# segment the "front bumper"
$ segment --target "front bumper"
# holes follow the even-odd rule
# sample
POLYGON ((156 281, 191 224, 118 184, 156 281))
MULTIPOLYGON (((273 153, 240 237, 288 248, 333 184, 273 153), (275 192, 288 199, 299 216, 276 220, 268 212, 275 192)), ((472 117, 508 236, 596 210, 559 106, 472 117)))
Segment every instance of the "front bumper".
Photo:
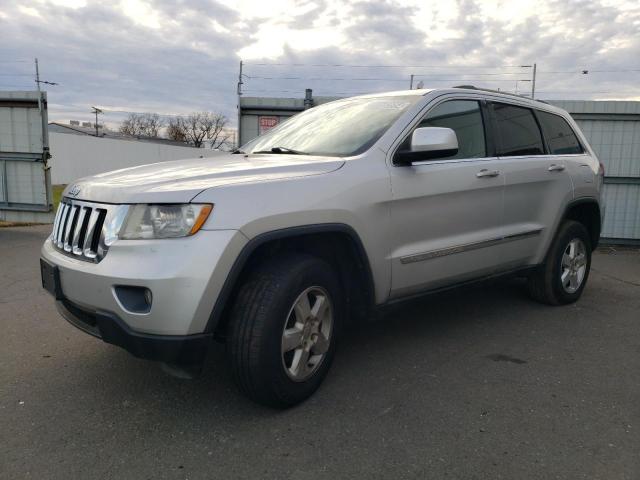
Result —
POLYGON ((136 357, 174 364, 187 365, 201 364, 205 357, 213 334, 204 334, 180 336, 174 335, 153 335, 136 332, 130 328, 115 314, 103 311, 92 311, 84 309, 63 298, 56 300, 56 305, 59 312, 65 319, 78 328, 109 343, 123 348, 136 357))
MULTIPOLYGON (((201 230, 195 236, 177 239, 153 240, 118 240, 111 246, 107 255, 97 264, 71 257, 56 250, 48 238, 42 248, 41 256, 46 262, 58 268, 60 291, 58 300, 63 308, 70 311, 74 308, 94 316, 98 331, 91 332, 86 326, 70 320, 75 325, 112 343, 123 346, 124 341, 110 342, 113 332, 107 323, 137 339, 149 336, 179 337, 199 335, 204 333, 218 295, 235 259, 246 243, 246 237, 240 232, 231 230, 209 231, 201 230), (154 296, 149 312, 138 313, 127 310, 117 298, 115 286, 132 286, 149 288, 154 296)), ((79 316, 67 314, 60 310, 66 318, 79 316)), ((132 347, 134 355, 137 347, 132 347)))

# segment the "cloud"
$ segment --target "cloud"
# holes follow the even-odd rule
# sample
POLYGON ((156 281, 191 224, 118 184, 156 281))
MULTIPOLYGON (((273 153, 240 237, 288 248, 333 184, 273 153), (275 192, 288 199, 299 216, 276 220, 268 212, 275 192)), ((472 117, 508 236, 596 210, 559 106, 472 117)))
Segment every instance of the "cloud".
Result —
POLYGON ((640 68, 640 6, 636 1, 524 0, 517 2, 498 0, 421 1, 350 1, 230 0, 141 0, 117 2, 86 2, 82 0, 31 0, 18 5, 7 2, 0 10, 0 88, 33 87, 31 59, 38 56, 43 79, 60 83, 59 87, 49 87, 50 119, 91 120, 90 105, 104 106, 106 122, 116 122, 126 114, 113 110, 154 111, 165 114, 182 114, 203 109, 224 113, 235 123, 236 85, 240 58, 245 59, 245 88, 248 95, 301 96, 305 88, 313 88, 316 94, 349 94, 407 88, 412 73, 427 86, 475 85, 508 90, 530 88, 531 69, 517 67, 538 62, 537 89, 541 98, 639 98, 639 72, 624 71, 640 68), (389 68, 342 67, 326 65, 385 65, 389 68), (264 66, 259 63, 306 64, 300 65, 264 66), (578 72, 589 69, 587 76, 578 72))

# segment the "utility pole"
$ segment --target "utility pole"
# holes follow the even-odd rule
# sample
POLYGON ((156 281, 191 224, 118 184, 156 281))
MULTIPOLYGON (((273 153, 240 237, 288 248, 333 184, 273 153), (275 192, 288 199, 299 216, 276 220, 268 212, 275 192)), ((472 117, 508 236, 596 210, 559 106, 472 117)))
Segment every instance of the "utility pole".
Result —
POLYGON ((91 112, 95 114, 95 136, 97 137, 99 136, 98 125, 98 114, 102 114, 103 112, 102 110, 94 106, 90 107, 94 110, 91 112))
POLYGON ((51 156, 49 150, 48 134, 47 132, 48 126, 46 123, 44 114, 43 95, 40 88, 40 83, 38 59, 35 57, 35 69, 36 77, 35 81, 37 86, 38 98, 38 107, 41 121, 43 148, 43 160, 45 180, 45 194, 47 206, 52 207, 51 196, 52 195, 51 190, 50 168, 47 161, 51 156))
POLYGON ((45 84, 55 86, 60 85, 58 84, 59 83, 41 80, 40 81, 38 60, 39 59, 35 58, 35 69, 36 77, 35 82, 37 86, 37 91, 39 92, 41 91, 40 86, 40 84, 45 84))
POLYGON ((35 58, 35 65, 36 79, 36 83, 38 92, 40 92, 40 82, 39 71, 38 60, 39 59, 35 58))
POLYGON ((237 131, 238 132, 237 137, 237 148, 239 149, 241 145, 241 102, 243 79, 242 81, 243 71, 243 64, 242 59, 239 64, 239 73, 237 87, 237 112, 238 116, 237 131))
POLYGON ((242 88, 243 82, 242 78, 243 74, 243 61, 240 61, 239 66, 239 73, 237 87, 237 95, 240 96, 242 95, 242 88))
POLYGON ((532 81, 531 98, 533 99, 535 98, 535 94, 536 76, 537 65, 535 62, 533 65, 532 77, 532 81))
POLYGON ((414 89, 413 88, 414 74, 411 74, 410 77, 410 90, 414 89))

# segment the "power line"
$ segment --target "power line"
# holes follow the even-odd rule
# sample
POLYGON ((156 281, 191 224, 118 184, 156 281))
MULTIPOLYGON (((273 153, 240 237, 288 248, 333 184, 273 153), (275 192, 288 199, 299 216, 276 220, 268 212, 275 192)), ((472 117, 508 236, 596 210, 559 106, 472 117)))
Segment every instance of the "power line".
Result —
POLYGON ((435 76, 435 77, 456 75, 463 76, 491 76, 514 75, 523 75, 523 72, 493 72, 489 73, 483 72, 474 72, 472 73, 438 73, 434 74, 432 73, 420 73, 412 74, 416 77, 426 77, 435 76))
MULTIPOLYGON (((242 76, 252 79, 267 79, 271 80, 275 79, 300 80, 315 80, 319 79, 324 80, 386 80, 390 79, 389 77, 381 78, 336 78, 314 77, 281 77, 275 76, 269 77, 245 74, 242 76)), ((472 73, 445 73, 441 74, 439 73, 435 74, 431 73, 422 73, 412 74, 416 77, 435 77, 450 76, 454 75, 459 76, 492 76, 515 75, 523 75, 522 72, 498 72, 490 73, 474 72, 472 73)), ((402 81, 406 81, 406 79, 402 79, 402 81)))
POLYGON ((640 69, 628 69, 608 70, 595 70, 589 69, 588 72, 591 73, 611 73, 632 72, 640 72, 640 69))
MULTIPOLYGON (((261 66, 281 66, 304 67, 332 67, 355 68, 433 68, 456 69, 488 69, 511 68, 532 68, 533 65, 496 65, 492 66, 466 65, 402 65, 366 64, 354 64, 306 63, 278 63, 242 62, 246 65, 261 66)), ((537 73, 554 74, 582 73, 586 70, 590 73, 608 73, 631 72, 640 72, 640 68, 622 69, 585 69, 580 70, 560 71, 541 71, 537 73)), ((518 74, 516 72, 511 74, 518 74)))
POLYGON ((246 76, 250 79, 273 80, 297 80, 320 81, 391 81, 406 82, 406 79, 392 78, 336 78, 314 77, 275 77, 253 76, 246 76))
POLYGON ((531 68, 533 65, 510 65, 488 66, 484 67, 480 66, 469 66, 447 65, 385 65, 381 64, 377 65, 355 64, 319 64, 297 63, 264 63, 242 62, 246 65, 263 66, 288 66, 301 67, 305 66, 312 67, 336 67, 359 68, 475 68, 473 69, 480 68, 531 68))
POLYGON ((640 89, 636 90, 626 90, 592 91, 578 91, 574 90, 570 91, 564 90, 566 91, 541 91, 537 93, 543 93, 548 94, 552 93, 557 94, 566 94, 575 95, 595 93, 623 93, 639 95, 640 97, 640 89))
MULTIPOLYGON (((249 76, 250 79, 271 80, 294 80, 317 81, 373 81, 396 82, 407 82, 407 78, 345 78, 309 77, 273 77, 249 76)), ((439 78, 435 79, 426 79, 426 82, 453 82, 462 81, 471 82, 475 81, 480 82, 512 82, 517 80, 513 78, 503 79, 496 79, 452 78, 439 78)), ((420 75, 420 77, 427 77, 427 75, 420 75)))
MULTIPOLYGON (((357 91, 335 92, 324 92, 320 91, 318 92, 314 92, 314 95, 319 96, 325 96, 348 95, 358 95, 372 93, 377 93, 373 91, 364 92, 366 91, 357 91)), ((253 90, 249 89, 244 91, 243 93, 294 93, 299 94, 302 92, 299 90, 253 90)))

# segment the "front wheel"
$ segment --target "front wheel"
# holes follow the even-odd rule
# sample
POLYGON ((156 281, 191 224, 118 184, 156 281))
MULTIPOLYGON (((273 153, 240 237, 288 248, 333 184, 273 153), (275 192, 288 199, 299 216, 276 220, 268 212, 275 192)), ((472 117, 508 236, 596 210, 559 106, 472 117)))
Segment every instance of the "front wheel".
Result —
POLYGON ((240 289, 231 312, 230 327, 227 348, 234 377, 241 391, 256 402, 273 407, 283 408, 297 404, 313 394, 322 382, 328 371, 332 361, 342 316, 342 300, 339 287, 339 281, 332 268, 325 261, 309 255, 293 254, 278 257, 266 262, 250 273, 240 289))
POLYGON ((565 221, 560 227, 556 236, 553 241, 544 264, 528 280, 529 293, 535 300, 552 305, 561 305, 575 302, 579 299, 585 287, 589 274, 591 262, 591 244, 589 235, 585 227, 581 223, 574 221, 565 221))

